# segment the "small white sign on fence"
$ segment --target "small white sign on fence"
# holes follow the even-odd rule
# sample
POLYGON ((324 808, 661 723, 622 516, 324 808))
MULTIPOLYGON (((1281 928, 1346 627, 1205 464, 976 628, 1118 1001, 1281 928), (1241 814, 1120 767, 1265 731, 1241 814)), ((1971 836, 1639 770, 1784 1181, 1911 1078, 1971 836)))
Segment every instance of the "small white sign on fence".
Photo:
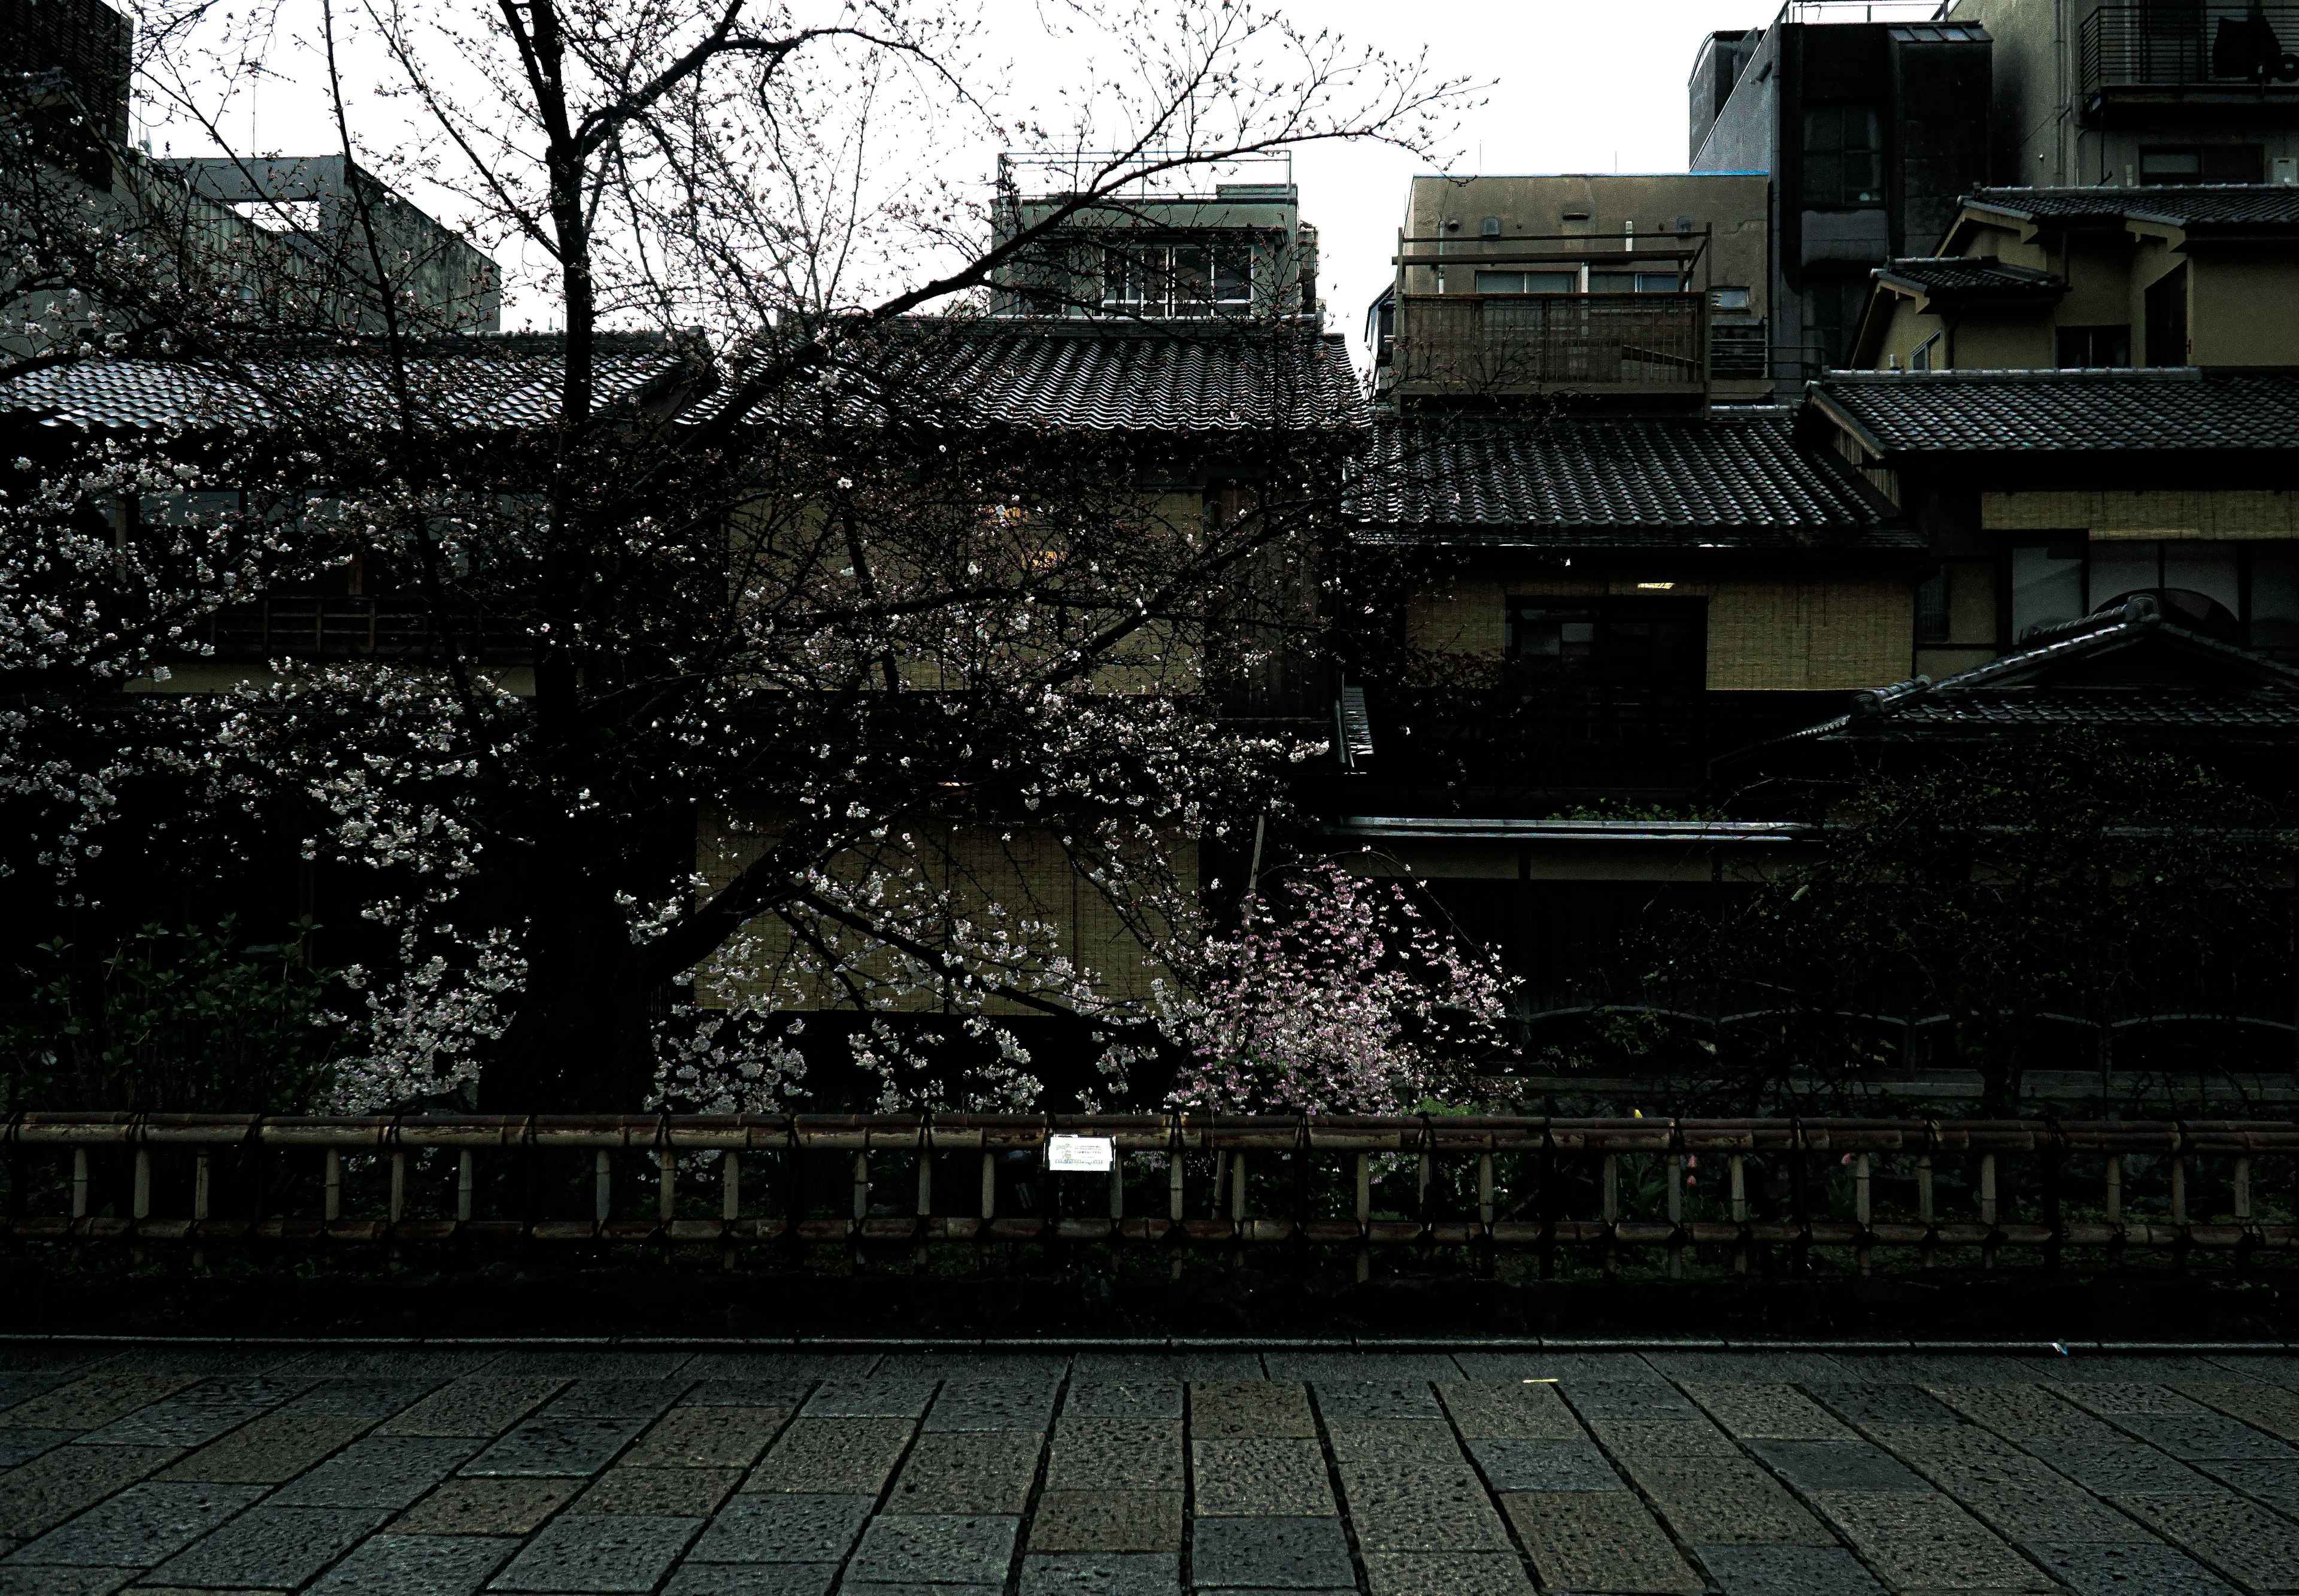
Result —
POLYGON ((1048 1141, 1048 1168, 1055 1171, 1108 1171, 1114 1165, 1114 1142, 1111 1138, 1055 1134, 1048 1141))

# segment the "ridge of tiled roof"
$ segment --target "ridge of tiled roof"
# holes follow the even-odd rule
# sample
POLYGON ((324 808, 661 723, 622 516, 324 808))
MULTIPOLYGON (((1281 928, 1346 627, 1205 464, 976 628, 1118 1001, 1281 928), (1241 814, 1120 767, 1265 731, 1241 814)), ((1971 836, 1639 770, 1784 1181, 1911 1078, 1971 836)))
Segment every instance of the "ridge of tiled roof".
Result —
POLYGON ((1922 539, 1891 523, 1888 510, 1836 461, 1797 445, 1787 418, 1761 411, 1744 415, 1672 418, 1385 418, 1375 426, 1374 450, 1352 485, 1348 511, 1359 542, 1452 542, 1581 547, 1918 548, 1922 539))
MULTIPOLYGON (((80 431, 261 429, 290 417, 305 425, 362 427, 395 425, 396 414, 383 346, 314 342, 281 342, 231 361, 191 357, 93 355, 34 370, 0 384, 0 417, 80 431)), ((411 390, 424 412, 443 428, 489 430, 548 426, 559 413, 564 335, 510 334, 427 340, 405 347, 411 390)), ((657 335, 603 334, 596 360, 597 403, 603 408, 643 398, 652 390, 698 369, 688 351, 657 335)))
POLYGON ((1963 196, 1963 205, 2013 216, 2023 220, 2104 226, 2136 220, 2188 229, 2215 227, 2299 226, 2299 185, 2227 184, 2122 187, 1991 187, 1977 189, 1963 196))
POLYGON ((1933 298, 2006 299, 2046 302, 2063 296, 2069 286, 2064 279, 2052 273, 2003 262, 1995 256, 1898 257, 1872 270, 1872 277, 1885 284, 1905 287, 1933 298))
POLYGON ((761 405, 762 414, 792 403, 827 400, 857 423, 897 417, 912 424, 1089 431, 1239 434, 1282 431, 1357 434, 1370 414, 1343 337, 1295 323, 1179 322, 1012 317, 961 321, 920 317, 878 330, 837 351, 825 375, 761 405))
POLYGON ((2299 451, 2299 371, 2143 368, 2023 370, 1843 371, 1806 383, 1806 403, 1886 456, 1906 453, 2299 451))

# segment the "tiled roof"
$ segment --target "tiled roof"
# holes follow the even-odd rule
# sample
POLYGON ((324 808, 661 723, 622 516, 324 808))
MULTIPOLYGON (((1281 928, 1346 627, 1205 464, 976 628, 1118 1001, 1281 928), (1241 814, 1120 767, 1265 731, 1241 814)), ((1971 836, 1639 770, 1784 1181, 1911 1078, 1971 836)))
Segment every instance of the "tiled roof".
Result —
POLYGON ((2192 368, 2010 371, 1838 372, 1806 385, 1810 405, 1887 456, 1904 453, 2299 451, 2299 372, 2209 372, 2192 368))
POLYGON ((2080 226, 2116 226, 2128 220, 2161 223, 2189 229, 2213 228, 2299 227, 2299 185, 2246 184, 2130 187, 1982 188, 1963 196, 1965 205, 2005 214, 2025 220, 2080 226))
POLYGON ((2004 263, 1993 256, 1897 258, 1875 270, 1874 276, 1887 284, 1905 287, 1937 299, 1977 299, 2051 302, 2065 295, 2067 282, 2054 274, 2004 263))
POLYGON ((1374 453, 1353 489, 1349 512, 1361 541, 1460 541, 1579 547, 1921 547, 1921 538, 1887 524, 1886 511, 1838 464, 1797 445, 1784 415, 1764 411, 1704 418, 1401 419, 1379 424, 1374 453))
MULTIPOLYGON (((92 357, 40 369, 0 385, 0 418, 84 430, 255 428, 288 416, 302 424, 380 425, 395 417, 390 369, 379 350, 326 347, 260 353, 233 362, 92 357)), ((445 428, 486 429, 545 426, 558 414, 563 357, 561 341, 546 336, 514 335, 500 338, 475 337, 415 348, 406 364, 414 403, 445 428)), ((597 362, 599 403, 606 406, 633 397, 690 368, 687 356, 664 338, 644 335, 603 334, 597 362)))
MULTIPOLYGON (((1782 741, 1894 739, 1991 734, 2051 727, 2111 729, 2198 730, 2219 736, 2299 741, 2299 670, 2166 621, 2155 598, 2142 594, 2121 608, 2038 631, 2026 648, 1936 683, 1923 677, 1855 694, 1852 713, 1805 729, 1782 741), (2113 680, 2113 666, 2078 680, 2054 680, 2055 674, 2150 645, 2168 649, 2194 663, 2202 680, 2113 680)), ((2142 669, 2134 678, 2162 674, 2142 669)))
POLYGON ((1343 338, 1288 325, 1001 318, 964 323, 920 318, 880 331, 840 350, 816 393, 832 392, 852 420, 893 415, 913 423, 1112 432, 1243 433, 1282 430, 1357 431, 1368 421, 1365 403, 1343 338))

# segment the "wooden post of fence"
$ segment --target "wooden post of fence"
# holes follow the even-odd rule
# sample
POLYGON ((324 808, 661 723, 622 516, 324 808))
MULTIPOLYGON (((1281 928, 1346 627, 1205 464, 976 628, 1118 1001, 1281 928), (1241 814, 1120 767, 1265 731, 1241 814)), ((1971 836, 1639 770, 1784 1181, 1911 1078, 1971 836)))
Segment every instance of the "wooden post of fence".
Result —
POLYGON ((1355 1155, 1355 1214, 1359 1236, 1356 1263, 1356 1279, 1359 1284, 1369 1280, 1371 1255, 1369 1235, 1372 1204, 1370 1163, 1370 1153, 1360 1151, 1355 1155))
POLYGON ((151 1175, 151 1160, 148 1147, 138 1144, 133 1156, 131 1212, 135 1226, 136 1239, 131 1245, 131 1259, 139 1266, 145 1260, 146 1253, 141 1236, 142 1223, 149 1217, 151 1175))
POLYGON ((468 1148, 460 1151, 458 1160, 457 1188, 457 1220, 459 1224, 469 1224, 473 1217, 475 1189, 475 1153, 468 1148))
POLYGON ((933 1210, 933 1154, 930 1140, 922 1135, 917 1158, 915 1210, 916 1218, 916 1243, 913 1258, 914 1267, 923 1273, 928 1263, 928 1235, 933 1210))
POLYGON ((722 1154, 721 1250, 722 1269, 732 1270, 735 1264, 735 1227, 739 1218, 741 1199, 741 1154, 739 1151, 728 1150, 722 1154))
POLYGON ((1167 1185, 1169 1234, 1169 1270, 1172 1280, 1181 1280, 1183 1271, 1183 1254, 1181 1249, 1187 1237, 1183 1226, 1185 1218, 1185 1163, 1180 1131, 1176 1128, 1170 1136, 1167 1156, 1167 1185))
POLYGON ((2104 1180, 2106 1217, 2109 1222, 2120 1224, 2122 1218, 2122 1160, 2121 1154, 2109 1154, 2105 1160, 2104 1180))
POLYGON ((1248 1174, 1246 1154, 1241 1151, 1232 1156, 1231 1161, 1232 1193, 1231 1201, 1231 1220, 1235 1234, 1241 1239, 1247 1214, 1248 1174))
POLYGON ((1747 1275, 1749 1266, 1750 1242, 1747 1231, 1748 1218, 1746 1184, 1745 1155, 1735 1151, 1729 1158, 1730 1200, 1731 1218, 1740 1233, 1734 1244, 1733 1268, 1736 1274, 1747 1275))
POLYGON ((88 1151, 84 1148, 74 1149, 72 1160, 71 1192, 71 1218, 76 1222, 84 1220, 88 1215, 90 1181, 88 1151))
POLYGON ((1681 1233, 1683 1201, 1683 1154, 1671 1151, 1667 1163, 1667 1208, 1672 1234, 1668 1245, 1666 1269, 1669 1279, 1682 1278, 1683 1253, 1681 1233))
POLYGON ((1113 1225, 1113 1240, 1116 1239, 1115 1229, 1125 1218, 1124 1152, 1113 1146, 1111 1165, 1108 1182, 1108 1216, 1113 1225))
POLYGON ((210 1214, 210 1151, 203 1146, 195 1151, 193 1201, 194 1243, 191 1258, 195 1269, 204 1268, 207 1259, 200 1234, 210 1214))
POLYGON ((2174 1153, 2170 1162, 2170 1218, 2175 1230, 2173 1241, 2174 1267, 2178 1269, 2185 1269, 2188 1251, 2187 1185, 2187 1161, 2183 1153, 2174 1153))
POLYGON ((858 1151, 854 1155, 852 1168, 852 1221, 855 1234, 859 1236, 863 1224, 868 1216, 870 1180, 869 1156, 867 1151, 858 1151))
POLYGON ((1934 1201, 1934 1165, 1930 1152, 1918 1156, 1917 1162, 1918 1217, 1927 1231, 1920 1249, 1920 1266, 1926 1269, 1934 1268, 1937 1263, 1936 1220, 1934 1201))
POLYGON ((2232 1188, 2234 1217, 2238 1223, 2248 1224, 2252 1218, 2250 1160, 2247 1155, 2240 1155, 2235 1160, 2232 1188))
POLYGON ((980 1216, 985 1226, 995 1216, 995 1154, 986 1150, 982 1156, 980 1177, 980 1216))
POLYGON ((1619 1222, 1618 1155, 1607 1152, 1601 1157, 1602 1213, 1607 1230, 1602 1267, 1607 1275, 1614 1271, 1617 1259, 1616 1242, 1614 1232, 1619 1222))
POLYGON ((666 1144, 658 1151, 658 1217, 660 1224, 667 1226, 674 1221, 676 1215, 676 1154, 666 1144))
POLYGON ((1989 1232, 1982 1245, 1982 1268, 1989 1270, 1996 1267, 1996 1249, 1994 1233, 1997 1221, 1996 1159, 1994 1152, 1984 1152, 1980 1158, 1979 1205, 1981 1221, 1989 1232))
POLYGON ((1855 1249, 1855 1261, 1858 1273, 1863 1276, 1872 1273, 1872 1251, 1870 1234, 1872 1220, 1871 1154, 1863 1151, 1855 1156, 1855 1218, 1861 1232, 1861 1239, 1855 1249))
POLYGON ((389 1221, 394 1226, 400 1223, 404 1214, 406 1189, 406 1154, 403 1150, 394 1147, 390 1156, 389 1202, 388 1207, 389 1221))
POLYGON ((602 1228, 609 1219, 611 1208, 611 1159, 609 1150, 602 1148, 596 1151, 594 1157, 594 1226, 602 1228))
POLYGON ((343 1185, 342 1155, 339 1150, 331 1148, 325 1151, 323 1159, 323 1215, 325 1221, 331 1225, 340 1219, 343 1185))

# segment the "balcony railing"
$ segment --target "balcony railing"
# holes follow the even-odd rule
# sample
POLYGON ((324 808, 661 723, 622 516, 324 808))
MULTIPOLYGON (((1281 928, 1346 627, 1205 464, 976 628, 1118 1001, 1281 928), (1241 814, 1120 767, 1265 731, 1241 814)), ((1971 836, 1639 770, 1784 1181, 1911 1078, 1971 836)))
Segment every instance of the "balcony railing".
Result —
POLYGON ((1461 395, 1598 390, 1629 393, 1698 394, 1706 381, 1707 329, 1706 295, 1697 293, 1591 294, 1411 295, 1399 295, 1394 362, 1398 389, 1407 394, 1461 395))
POLYGON ((321 659, 433 658, 456 653, 501 662, 525 657, 530 645, 524 620, 519 614, 469 610, 445 615, 417 602, 392 598, 275 596, 219 611, 207 621, 207 640, 218 658, 245 660, 288 656, 321 659))
POLYGON ((2079 57, 2084 107, 2096 115, 2109 100, 2159 98, 2299 101, 2299 4, 2154 0, 2150 3, 2101 5, 2084 19, 2079 30, 2079 57))

